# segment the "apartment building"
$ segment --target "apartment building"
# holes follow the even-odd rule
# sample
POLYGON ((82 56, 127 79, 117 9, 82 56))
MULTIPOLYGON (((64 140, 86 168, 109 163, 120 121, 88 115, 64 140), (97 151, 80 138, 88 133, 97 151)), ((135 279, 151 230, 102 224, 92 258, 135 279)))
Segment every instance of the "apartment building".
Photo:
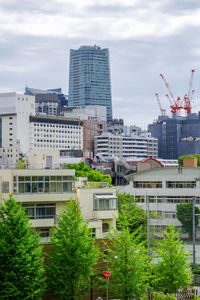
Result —
POLYGON ((116 226, 115 217, 118 212, 116 192, 115 188, 108 188, 106 183, 94 183, 90 184, 85 181, 76 188, 75 177, 75 170, 67 169, 8 169, 4 170, 0 170, 0 202, 8 198, 11 192, 16 201, 22 204, 26 211, 26 213, 30 218, 31 226, 35 228, 41 235, 44 241, 49 242, 51 234, 51 228, 56 225, 56 221, 60 214, 60 211, 64 209, 66 202, 71 199, 80 204, 83 216, 86 221, 89 221, 89 227, 93 229, 93 234, 98 238, 102 238, 107 231, 111 229, 110 224, 114 227, 116 226))
POLYGON ((127 158, 131 157, 148 158, 148 157, 157 158, 158 153, 157 139, 153 138, 149 135, 140 136, 136 135, 129 136, 115 135, 106 132, 101 135, 94 138, 94 149, 95 155, 101 155, 104 157, 111 157, 116 156, 120 158, 127 158))
MULTIPOLYGON (((181 225, 176 216, 176 205, 180 203, 192 203, 194 196, 196 199, 196 206, 200 207, 200 167, 168 167, 164 168, 157 168, 135 173, 130 175, 130 184, 119 189, 133 195, 138 201, 138 205, 142 207, 145 211, 147 208, 147 204, 149 199, 149 206, 150 210, 156 213, 159 217, 151 219, 151 225, 155 227, 158 231, 162 230, 170 223, 180 229, 181 225)), ((200 237, 200 228, 198 228, 197 233, 200 237)))

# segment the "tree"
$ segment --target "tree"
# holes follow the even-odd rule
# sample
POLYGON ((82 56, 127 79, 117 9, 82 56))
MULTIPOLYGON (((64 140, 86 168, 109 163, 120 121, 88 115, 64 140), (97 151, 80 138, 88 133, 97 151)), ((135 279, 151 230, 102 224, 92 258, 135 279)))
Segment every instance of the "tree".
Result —
POLYGON ((125 216, 127 219, 131 233, 132 232, 136 231, 134 230, 139 230, 139 234, 140 234, 142 239, 145 240, 147 239, 147 215, 143 209, 137 205, 137 201, 131 194, 123 192, 124 193, 117 193, 118 203, 119 212, 119 216, 117 222, 117 224, 123 222, 124 214, 124 210, 126 210, 126 212, 125 216))
POLYGON ((83 220, 79 206, 77 205, 71 200, 67 204, 58 221, 57 227, 53 231, 52 243, 53 249, 49 256, 49 265, 48 269, 50 286, 51 290, 59 295, 61 299, 81 299, 81 296, 90 288, 90 276, 92 276, 94 272, 93 267, 96 264, 98 256, 98 249, 94 244, 95 240, 91 236, 91 232, 88 227, 88 223, 83 220))
POLYGON ((109 268, 111 275, 109 283, 109 288, 116 297, 122 299, 127 300, 137 296, 138 297, 144 295, 148 280, 148 275, 147 271, 148 263, 147 251, 144 246, 143 242, 140 242, 141 238, 139 234, 139 229, 132 232, 130 231, 128 211, 122 209, 121 214, 123 215, 118 224, 118 230, 114 230, 114 236, 110 235, 109 238, 109 243, 106 244, 107 252, 107 257, 109 268))
POLYGON ((83 162, 82 162, 78 164, 64 164, 63 163, 62 168, 75 169, 75 176, 78 177, 87 177, 89 182, 106 182, 111 183, 112 180, 110 175, 103 175, 100 171, 92 169, 83 162))
POLYGON ((156 290, 171 294, 175 293, 179 289, 184 289, 188 288, 188 287, 191 282, 192 275, 191 270, 187 261, 188 259, 189 253, 186 252, 185 247, 182 243, 178 237, 179 232, 175 232, 175 226, 168 225, 167 229, 164 232, 163 240, 159 243, 160 247, 155 249, 155 250, 158 255, 158 261, 154 264, 152 268, 153 272, 153 276, 152 280, 153 286, 156 290))
POLYGON ((38 246, 40 238, 39 235, 34 232, 29 223, 29 219, 25 214, 24 209, 16 203, 11 194, 8 200, 4 200, 4 204, 0 204, 0 299, 39 299, 44 290, 45 284, 44 268, 43 265, 42 250, 41 246, 38 246))
MULTIPOLYGON (((190 241, 191 239, 192 241, 193 227, 193 205, 192 203, 188 203, 186 204, 178 204, 177 207, 177 216, 178 220, 182 223, 182 227, 184 231, 188 233, 190 241)), ((195 218, 195 227, 197 227, 199 222, 199 218, 197 215, 195 218)), ((198 207, 195 207, 195 214, 200 214, 200 211, 198 207)))

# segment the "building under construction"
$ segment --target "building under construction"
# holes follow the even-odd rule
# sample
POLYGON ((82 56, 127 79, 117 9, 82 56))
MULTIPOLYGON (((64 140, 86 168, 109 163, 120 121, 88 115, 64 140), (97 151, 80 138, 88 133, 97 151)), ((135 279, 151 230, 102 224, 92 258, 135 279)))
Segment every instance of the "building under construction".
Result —
POLYGON ((177 159, 179 156, 193 154, 200 154, 200 112, 197 114, 192 112, 192 104, 193 96, 195 91, 192 88, 192 83, 193 77, 195 70, 192 70, 190 79, 189 84, 189 89, 187 94, 185 94, 183 98, 179 97, 175 98, 163 74, 160 75, 167 89, 168 93, 166 96, 170 103, 170 108, 172 116, 166 116, 166 110, 162 108, 161 102, 160 101, 159 96, 156 92, 156 96, 160 109, 161 115, 155 123, 148 125, 148 131, 151 132, 152 136, 158 139, 158 157, 165 159, 177 159), (185 111, 185 116, 181 116, 181 111, 185 111))
POLYGON ((158 157, 165 159, 177 159, 179 156, 193 154, 200 154, 200 112, 197 114, 192 113, 187 116, 188 117, 171 118, 168 116, 159 116, 158 120, 152 124, 148 125, 148 131, 151 132, 152 137, 158 138, 158 157))

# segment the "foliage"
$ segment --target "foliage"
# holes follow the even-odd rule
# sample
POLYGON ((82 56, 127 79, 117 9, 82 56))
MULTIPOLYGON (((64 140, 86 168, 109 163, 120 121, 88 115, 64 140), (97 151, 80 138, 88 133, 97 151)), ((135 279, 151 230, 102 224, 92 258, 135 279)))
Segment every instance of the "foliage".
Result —
POLYGON ((137 206, 137 202, 133 196, 131 194, 123 192, 124 193, 117 193, 118 200, 119 216, 117 222, 117 224, 123 223, 124 213, 124 209, 126 212, 125 217, 126 217, 129 224, 130 232, 134 232, 135 230, 139 230, 138 231, 144 241, 147 237, 147 215, 141 207, 137 206))
POLYGON ((137 296, 140 297, 145 294, 145 288, 147 287, 148 275, 147 276, 148 259, 145 247, 144 247, 143 243, 140 242, 141 238, 139 234, 139 229, 132 232, 130 231, 129 220, 129 211, 121 209, 121 213, 122 217, 120 218, 120 222, 118 222, 118 227, 119 231, 117 230, 114 231, 114 237, 111 235, 109 235, 109 243, 106 244, 108 265, 111 275, 109 282, 109 290, 118 298, 127 300, 137 296))
POLYGON ((176 299, 175 295, 171 294, 172 295, 168 294, 158 293, 154 293, 153 295, 153 299, 156 300, 176 300, 176 299))
POLYGON ((16 168, 19 169, 25 169, 26 167, 26 165, 27 163, 25 158, 21 158, 21 159, 17 161, 17 163, 16 168))
POLYGON ((44 270, 43 265, 42 250, 41 246, 38 246, 40 238, 38 234, 34 233, 29 223, 29 220, 20 204, 19 206, 10 194, 8 201, 4 199, 4 204, 0 204, 0 299, 40 299, 40 296, 43 292, 45 284, 44 270))
POLYGON ((168 225, 167 229, 164 232, 163 240, 159 242, 160 248, 155 249, 159 257, 157 263, 152 266, 153 275, 152 276, 152 284, 155 289, 162 292, 171 294, 176 292, 179 289, 184 289, 188 288, 188 287, 191 282, 192 275, 191 270, 187 261, 189 255, 186 251, 184 246, 178 237, 178 232, 176 232, 174 226, 168 225))
POLYGON ((112 180, 111 179, 110 175, 103 175, 100 171, 92 169, 83 162, 82 162, 78 164, 64 164, 63 163, 62 168, 75 169, 75 176, 78 177, 87 177, 89 182, 106 182, 111 183, 112 180))
POLYGON ((186 158, 197 158, 197 165, 200 166, 200 154, 190 154, 192 155, 180 156, 178 159, 178 164, 179 166, 183 166, 183 159, 186 158))
POLYGON ((86 222, 84 222, 79 206, 72 201, 69 201, 61 216, 58 220, 58 225, 53 231, 53 235, 52 239, 53 249, 49 256, 49 265, 48 270, 49 276, 50 288, 54 293, 57 292, 61 299, 81 299, 81 296, 90 288, 90 278, 93 274, 93 266, 96 264, 98 256, 98 249, 94 244, 94 239, 91 238, 91 232, 86 222))
MULTIPOLYGON (((191 239, 192 241, 193 225, 193 205, 192 203, 189 203, 185 204, 177 204, 177 216, 178 220, 182 223, 182 227, 184 231, 188 233, 190 241, 191 239)), ((199 222, 199 218, 197 215, 195 218, 195 227, 197 227, 199 222)), ((200 210, 199 208, 195 206, 195 214, 200 214, 200 210)))

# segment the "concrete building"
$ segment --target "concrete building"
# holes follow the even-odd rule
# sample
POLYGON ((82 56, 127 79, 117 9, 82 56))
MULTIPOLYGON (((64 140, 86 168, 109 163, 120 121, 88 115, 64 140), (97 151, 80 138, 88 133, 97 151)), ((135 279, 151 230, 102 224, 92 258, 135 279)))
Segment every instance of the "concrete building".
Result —
POLYGON ((83 108, 84 107, 66 107, 64 111, 63 109, 63 115, 65 118, 76 119, 85 120, 102 121, 106 123, 107 119, 107 111, 106 106, 94 105, 87 105, 83 108))
POLYGON ((100 136, 95 137, 94 142, 95 155, 101 155, 104 157, 112 157, 116 156, 119 158, 137 157, 142 158, 146 158, 150 157, 157 158, 158 155, 157 140, 156 138, 152 138, 148 133, 148 135, 140 136, 134 135, 130 136, 114 135, 110 133, 104 133, 100 136))
MULTIPOLYGON (((155 227, 156 231, 162 230, 170 223, 180 229, 181 225, 176 216, 176 205, 180 203, 192 203, 194 196, 196 199, 196 206, 200 207, 200 167, 173 167, 167 168, 157 168, 135 173, 130 175, 130 184, 119 189, 131 194, 138 200, 138 205, 142 207, 145 211, 147 208, 147 199, 149 199, 149 204, 150 212, 155 212, 158 217, 152 218, 151 221, 151 226, 155 227)), ((200 236, 200 229, 198 226, 198 236, 200 236)))
POLYGON ((8 198, 10 193, 12 193, 17 202, 22 203, 27 215, 30 216, 30 220, 31 226, 35 228, 42 235, 44 243, 50 241, 51 232, 50 229, 56 225, 56 220, 59 216, 61 211, 65 206, 67 201, 71 199, 80 203, 81 208, 84 219, 89 221, 89 227, 93 229, 93 233, 98 238, 102 238, 107 231, 111 230, 110 225, 116 226, 115 217, 118 211, 116 192, 114 188, 107 188, 101 184, 96 183, 92 188, 90 184, 84 181, 82 184, 78 185, 77 192, 75 192, 76 187, 75 182, 75 170, 67 169, 39 169, 8 169, 6 170, 0 170, 0 202, 8 198))
POLYGON ((158 120, 152 124, 148 125, 148 131, 151 132, 152 136, 158 139, 158 157, 165 159, 177 159, 179 156, 193 154, 200 154, 200 112, 197 114, 193 113, 188 115, 188 117, 178 117, 175 119, 170 118, 167 116, 159 116, 158 120))
POLYGON ((107 117, 106 112, 106 108, 105 106, 93 105, 89 105, 91 106, 87 106, 84 108, 67 108, 63 113, 65 117, 72 119, 78 119, 83 120, 83 154, 85 157, 89 157, 93 158, 94 154, 94 138, 95 136, 99 136, 105 131, 106 127, 106 121, 107 117))
POLYGON ((41 114, 51 116, 59 116, 63 107, 68 105, 67 96, 62 93, 62 89, 61 88, 44 90, 26 87, 25 90, 25 95, 34 95, 35 97, 35 114, 41 114))
POLYGON ((70 60, 69 83, 69 106, 79 106, 84 107, 87 105, 99 105, 107 107, 107 120, 112 119, 112 109, 111 86, 110 72, 109 51, 107 48, 103 49, 95 45, 93 46, 82 46, 76 50, 70 49, 70 60))
POLYGON ((83 122, 79 120, 71 120, 63 118, 50 117, 38 116, 30 116, 30 139, 29 143, 30 145, 30 149, 35 148, 54 148, 62 150, 83 150, 83 122))
POLYGON ((20 152, 26 153, 29 149, 29 119, 31 115, 34 115, 35 111, 35 97, 26 95, 19 94, 15 93, 1 93, 0 96, 0 152, 1 160, 4 164, 11 163, 16 163, 19 157, 20 152))

